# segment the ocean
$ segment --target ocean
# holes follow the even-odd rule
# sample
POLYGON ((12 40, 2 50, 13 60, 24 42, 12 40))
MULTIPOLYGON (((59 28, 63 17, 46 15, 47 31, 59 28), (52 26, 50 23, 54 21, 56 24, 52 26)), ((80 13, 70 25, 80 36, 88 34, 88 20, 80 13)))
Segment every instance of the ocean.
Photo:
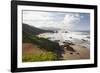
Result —
POLYGON ((58 40, 58 43, 67 42, 65 41, 70 42, 71 42, 82 46, 88 48, 90 48, 90 32, 88 31, 79 31, 71 32, 67 32, 67 33, 59 31, 60 32, 52 33, 44 33, 37 35, 40 37, 48 38, 48 39, 52 41, 56 41, 57 42, 58 40))

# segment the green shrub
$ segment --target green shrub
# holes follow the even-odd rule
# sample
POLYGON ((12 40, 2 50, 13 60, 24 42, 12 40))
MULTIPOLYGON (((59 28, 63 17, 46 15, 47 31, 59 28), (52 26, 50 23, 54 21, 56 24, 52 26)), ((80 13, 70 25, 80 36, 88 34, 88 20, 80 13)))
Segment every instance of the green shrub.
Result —
POLYGON ((41 38, 34 35, 28 34, 30 33, 23 32, 23 43, 27 42, 28 43, 32 43, 36 45, 38 46, 36 47, 40 47, 38 48, 43 49, 49 51, 54 52, 54 50, 56 50, 60 48, 59 44, 51 41, 45 38, 41 38))
POLYGON ((23 62, 31 62, 44 61, 50 61, 57 60, 57 55, 52 52, 46 52, 48 53, 40 54, 35 54, 23 56, 22 59, 23 62))

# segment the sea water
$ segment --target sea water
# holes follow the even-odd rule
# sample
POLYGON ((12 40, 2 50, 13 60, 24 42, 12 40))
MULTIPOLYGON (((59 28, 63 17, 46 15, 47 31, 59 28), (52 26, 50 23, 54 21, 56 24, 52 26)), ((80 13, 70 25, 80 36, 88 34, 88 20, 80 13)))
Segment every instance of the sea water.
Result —
POLYGON ((67 33, 59 31, 60 32, 54 33, 45 33, 39 34, 39 37, 50 38, 48 39, 52 41, 56 41, 56 40, 60 42, 58 43, 66 42, 67 41, 68 42, 69 41, 76 44, 89 48, 90 48, 90 32, 88 31, 79 31, 71 32, 67 32, 67 33))

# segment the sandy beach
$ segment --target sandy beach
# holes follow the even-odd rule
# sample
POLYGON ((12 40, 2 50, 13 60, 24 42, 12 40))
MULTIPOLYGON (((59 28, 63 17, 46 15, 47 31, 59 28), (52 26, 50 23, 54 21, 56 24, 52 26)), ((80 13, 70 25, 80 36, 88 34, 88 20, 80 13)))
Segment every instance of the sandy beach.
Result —
POLYGON ((41 37, 48 38, 52 41, 59 43, 60 46, 63 46, 62 49, 64 52, 60 55, 62 55, 62 58, 60 59, 65 60, 70 60, 85 59, 89 59, 90 57, 90 42, 89 44, 90 40, 90 39, 86 37, 90 35, 86 33, 88 32, 70 32, 68 33, 52 33, 54 34, 50 33, 44 33, 37 36, 41 37), (69 43, 71 44, 68 44, 69 43))
POLYGON ((90 57, 90 50, 88 48, 80 46, 76 44, 75 45, 71 45, 71 46, 75 51, 74 52, 70 51, 68 51, 68 50, 64 48, 65 53, 63 54, 62 55, 64 60, 71 60, 84 59, 89 59, 90 57))

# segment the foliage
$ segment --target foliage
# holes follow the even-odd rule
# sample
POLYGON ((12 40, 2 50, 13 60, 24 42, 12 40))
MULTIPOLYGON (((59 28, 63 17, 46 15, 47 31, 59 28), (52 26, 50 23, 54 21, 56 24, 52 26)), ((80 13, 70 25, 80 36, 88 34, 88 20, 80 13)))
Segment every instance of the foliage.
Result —
POLYGON ((37 54, 27 55, 22 57, 22 61, 25 62, 31 62, 44 61, 50 61, 57 60, 57 55, 52 52, 46 52, 48 53, 37 54))
POLYGON ((38 47, 45 50, 54 52, 54 50, 56 50, 60 48, 59 44, 51 41, 47 39, 43 38, 40 38, 34 35, 28 34, 30 33, 23 32, 23 42, 32 43, 36 44, 38 47))

